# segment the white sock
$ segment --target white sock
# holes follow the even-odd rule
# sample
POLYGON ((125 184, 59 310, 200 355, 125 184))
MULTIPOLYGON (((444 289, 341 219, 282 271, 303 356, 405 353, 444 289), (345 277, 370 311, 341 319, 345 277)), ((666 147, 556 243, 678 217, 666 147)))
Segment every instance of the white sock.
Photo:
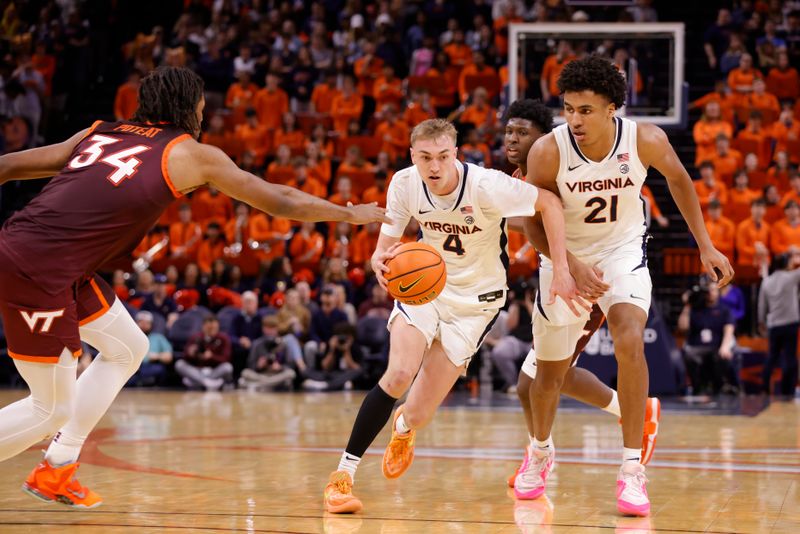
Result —
POLYGON ((536 438, 534 436, 530 435, 529 436, 529 443, 531 447, 531 448, 535 447, 536 438))
POLYGON ((51 442, 45 454, 45 458, 51 465, 55 467, 77 462, 83 443, 83 441, 73 439, 66 436, 59 432, 51 442))
POLYGON ((396 432, 401 435, 406 434, 410 432, 411 428, 407 426, 404 418, 404 414, 400 414, 396 421, 395 428, 396 432))
POLYGON ((618 395, 616 390, 612 390, 612 398, 608 405, 602 409, 607 412, 617 416, 617 417, 621 417, 621 412, 619 404, 618 395))
POLYGON ((554 449, 553 447, 552 436, 548 436, 547 440, 541 441, 534 438, 533 445, 533 450, 537 457, 541 458, 547 455, 552 454, 554 449))
POLYGON ((339 462, 338 471, 345 471, 350 474, 352 480, 354 480, 355 473, 358 466, 362 458, 349 454, 345 451, 343 452, 339 462))
POLYGON ((531 448, 536 448, 538 443, 544 443, 545 448, 549 447, 552 450, 554 450, 554 442, 551 434, 544 442, 538 442, 534 436, 529 436, 529 441, 531 448))
POLYGON ((641 457, 641 449, 627 448, 623 448, 623 464, 626 462, 633 462, 640 463, 641 457))

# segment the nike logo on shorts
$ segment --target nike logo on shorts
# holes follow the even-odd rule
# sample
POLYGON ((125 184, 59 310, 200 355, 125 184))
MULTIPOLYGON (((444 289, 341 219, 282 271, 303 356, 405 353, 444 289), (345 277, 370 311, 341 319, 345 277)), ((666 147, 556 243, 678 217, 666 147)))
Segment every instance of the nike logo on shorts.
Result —
POLYGON ((636 296, 637 295, 630 294, 630 298, 641 300, 646 300, 645 298, 636 296))

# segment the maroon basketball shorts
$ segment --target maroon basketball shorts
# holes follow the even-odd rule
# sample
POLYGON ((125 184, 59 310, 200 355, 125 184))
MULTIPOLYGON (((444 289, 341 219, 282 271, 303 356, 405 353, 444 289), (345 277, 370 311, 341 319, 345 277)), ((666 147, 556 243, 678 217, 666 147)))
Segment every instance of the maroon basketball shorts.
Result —
POLYGON ((113 291, 103 279, 96 275, 82 279, 61 293, 53 295, 42 290, 37 283, 28 277, 4 256, 0 262, 0 308, 10 356, 15 359, 41 363, 57 363, 65 347, 76 357, 81 356, 81 346, 79 327, 90 322, 104 314, 113 302, 115 297, 113 291))

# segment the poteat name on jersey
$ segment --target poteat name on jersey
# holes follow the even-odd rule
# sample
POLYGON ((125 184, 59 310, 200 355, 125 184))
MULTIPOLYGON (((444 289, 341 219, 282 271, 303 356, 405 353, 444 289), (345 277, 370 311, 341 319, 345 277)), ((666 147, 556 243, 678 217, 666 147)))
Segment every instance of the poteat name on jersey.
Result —
POLYGON ((630 177, 619 177, 615 178, 609 178, 596 180, 582 181, 565 184, 570 192, 576 192, 580 193, 587 192, 597 192, 615 189, 622 189, 628 187, 636 187, 636 185, 630 177))
POLYGON ((448 223, 444 223, 432 221, 426 221, 422 223, 423 227, 429 230, 450 234, 456 234, 467 235, 482 232, 482 229, 477 226, 463 225, 448 223))

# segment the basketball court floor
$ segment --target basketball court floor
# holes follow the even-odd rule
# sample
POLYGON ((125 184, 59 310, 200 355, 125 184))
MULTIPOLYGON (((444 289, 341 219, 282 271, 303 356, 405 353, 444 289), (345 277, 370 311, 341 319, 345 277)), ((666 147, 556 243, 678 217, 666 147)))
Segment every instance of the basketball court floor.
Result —
MULTIPOLYGON (((515 502, 505 480, 517 465, 527 433, 514 400, 502 395, 474 399, 455 393, 430 426, 418 434, 415 464, 400 480, 388 481, 381 476, 380 459, 389 434, 385 429, 361 464, 354 492, 364 501, 365 511, 353 516, 328 516, 322 512, 321 494, 329 473, 335 468, 364 393, 293 394, 156 392, 124 390, 87 444, 82 455, 81 481, 105 497, 105 505, 90 511, 75 511, 33 500, 18 489, 40 457, 40 445, 0 465, 0 533, 34 532, 127 533, 139 532, 436 533, 639 533, 658 532, 767 533, 800 534, 800 402, 770 402, 759 396, 725 401, 665 401, 657 450, 648 470, 652 517, 643 519, 621 517, 615 511, 615 482, 622 440, 616 419, 602 412, 563 401, 554 435, 558 463, 544 500, 515 502)), ((0 406, 24 396, 22 390, 0 391, 0 406)))

